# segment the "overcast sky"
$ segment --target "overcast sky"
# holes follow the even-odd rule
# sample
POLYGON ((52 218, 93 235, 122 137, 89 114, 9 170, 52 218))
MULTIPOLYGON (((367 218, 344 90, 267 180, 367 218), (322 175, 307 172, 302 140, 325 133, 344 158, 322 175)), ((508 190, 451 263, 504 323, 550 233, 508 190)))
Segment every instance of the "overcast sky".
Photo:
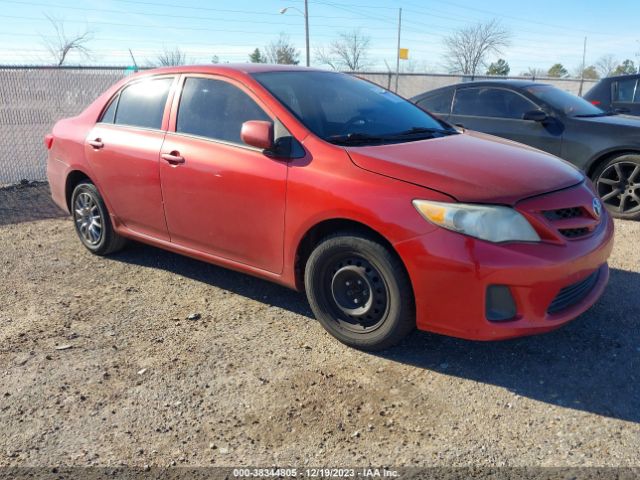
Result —
MULTIPOLYGON (((311 0, 309 6, 312 64, 314 49, 330 42, 339 32, 357 29, 371 38, 369 54, 373 69, 385 70, 384 60, 395 66, 398 7, 403 7, 402 47, 409 49, 411 61, 403 64, 417 69, 444 72, 442 38, 462 26, 495 18, 512 32, 512 43, 501 56, 509 62, 512 74, 517 74, 531 67, 548 69, 551 64, 561 62, 572 72, 581 62, 584 35, 588 37, 587 64, 593 63, 604 54, 612 54, 620 59, 631 58, 637 65, 640 52, 640 0, 595 1, 537 0, 533 1, 491 0, 420 1, 345 0, 311 0)), ((215 54, 223 62, 244 62, 255 47, 262 48, 282 32, 287 33, 300 50, 300 60, 304 63, 304 24, 302 15, 292 8, 284 15, 278 14, 281 8, 289 6, 303 9, 303 0, 82 0, 0 0, 2 21, 0 64, 33 64, 52 63, 43 46, 42 36, 51 36, 53 31, 45 15, 63 19, 67 33, 81 32, 86 28, 93 32, 93 39, 88 45, 93 52, 89 60, 72 54, 67 64, 131 65, 128 48, 133 50, 139 65, 154 60, 159 52, 179 46, 193 63, 208 63, 215 54)))

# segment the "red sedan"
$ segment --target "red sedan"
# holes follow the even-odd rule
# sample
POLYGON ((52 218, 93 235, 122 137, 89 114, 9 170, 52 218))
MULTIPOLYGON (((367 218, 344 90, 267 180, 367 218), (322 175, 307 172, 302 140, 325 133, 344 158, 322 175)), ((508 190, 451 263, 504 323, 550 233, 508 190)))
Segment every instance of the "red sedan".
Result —
POLYGON ((461 132, 383 88, 351 76, 311 69, 246 64, 235 66, 195 66, 153 70, 124 79, 101 96, 79 116, 59 121, 45 140, 48 151, 48 176, 54 201, 72 214, 77 234, 85 247, 98 256, 116 252, 129 238, 264 278, 306 292, 314 313, 325 328, 340 341, 362 349, 382 349, 394 344, 415 328, 471 339, 501 339, 549 331, 571 320, 589 308, 603 292, 609 276, 607 261, 613 243, 613 224, 584 175, 568 163, 543 152, 508 141, 469 131, 461 132))

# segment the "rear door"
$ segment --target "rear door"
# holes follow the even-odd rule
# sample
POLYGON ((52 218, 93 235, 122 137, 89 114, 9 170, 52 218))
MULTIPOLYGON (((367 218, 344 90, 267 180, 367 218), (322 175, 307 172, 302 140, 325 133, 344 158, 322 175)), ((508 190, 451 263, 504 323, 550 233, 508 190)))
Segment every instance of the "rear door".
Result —
POLYGON ((173 243, 279 274, 282 269, 287 166, 286 161, 270 158, 260 150, 243 143, 240 138, 242 124, 248 120, 277 121, 257 98, 240 84, 224 78, 204 75, 184 75, 182 92, 172 111, 171 124, 162 148, 162 157, 160 169, 166 218, 171 239, 173 243), (170 160, 178 156, 180 161, 170 160))
POLYGON ((614 110, 619 110, 624 113, 628 113, 634 115, 640 115, 640 79, 635 78, 615 80, 612 84, 612 105, 614 110))
POLYGON ((131 230, 165 240, 169 240, 163 209, 159 172, 159 152, 164 139, 169 109, 169 94, 176 79, 172 75, 141 80, 125 87, 114 97, 86 139, 85 154, 94 172, 97 182, 115 215, 131 230))
POLYGON ((527 98, 513 90, 501 87, 485 87, 476 86, 457 88, 453 99, 452 112, 448 122, 470 129, 509 139, 521 143, 558 155, 561 150, 562 132, 555 123, 547 124, 530 120, 523 120, 523 116, 526 112, 540 109, 540 107, 527 98))

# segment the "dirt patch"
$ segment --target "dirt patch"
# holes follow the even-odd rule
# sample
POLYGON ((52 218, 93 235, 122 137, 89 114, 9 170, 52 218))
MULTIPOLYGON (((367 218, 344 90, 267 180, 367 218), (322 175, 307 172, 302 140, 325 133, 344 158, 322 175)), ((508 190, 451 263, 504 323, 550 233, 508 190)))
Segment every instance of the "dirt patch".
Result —
MULTIPOLYGON (((305 296, 266 282, 139 244, 109 258, 94 257, 81 247, 68 218, 7 218, 6 209, 0 212, 0 426, 0 465, 152 465, 366 465, 638 465, 640 461, 640 361, 640 255, 638 251, 640 223, 616 222, 617 238, 613 257, 611 282, 600 303, 565 328, 546 335, 498 343, 470 342, 417 332, 399 347, 375 356, 344 347, 328 335, 312 317, 305 296)), ((48 202, 41 191, 25 193, 27 201, 48 202)), ((7 197, 0 191, 0 209, 7 197)))

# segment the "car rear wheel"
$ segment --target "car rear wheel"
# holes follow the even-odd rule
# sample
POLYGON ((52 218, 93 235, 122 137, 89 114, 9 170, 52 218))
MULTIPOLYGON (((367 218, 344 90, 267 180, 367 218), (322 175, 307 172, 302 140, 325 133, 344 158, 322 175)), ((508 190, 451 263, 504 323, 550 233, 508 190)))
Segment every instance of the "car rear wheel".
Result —
POLYGON ((626 154, 614 158, 606 162, 596 170, 593 179, 598 193, 609 212, 616 218, 640 220, 640 154, 626 154))
POLYGON ((125 245, 126 241, 123 237, 117 234, 113 228, 106 206, 95 185, 88 182, 82 182, 77 185, 73 191, 71 200, 73 221, 78 236, 82 243, 88 250, 97 255, 106 255, 119 250, 125 245))
POLYGON ((364 350, 378 350, 387 348, 396 344, 415 328, 415 309, 411 284, 403 265, 397 256, 383 245, 372 238, 358 233, 333 235, 323 240, 310 255, 305 268, 305 286, 311 307, 316 317, 327 331, 343 343, 364 350))

